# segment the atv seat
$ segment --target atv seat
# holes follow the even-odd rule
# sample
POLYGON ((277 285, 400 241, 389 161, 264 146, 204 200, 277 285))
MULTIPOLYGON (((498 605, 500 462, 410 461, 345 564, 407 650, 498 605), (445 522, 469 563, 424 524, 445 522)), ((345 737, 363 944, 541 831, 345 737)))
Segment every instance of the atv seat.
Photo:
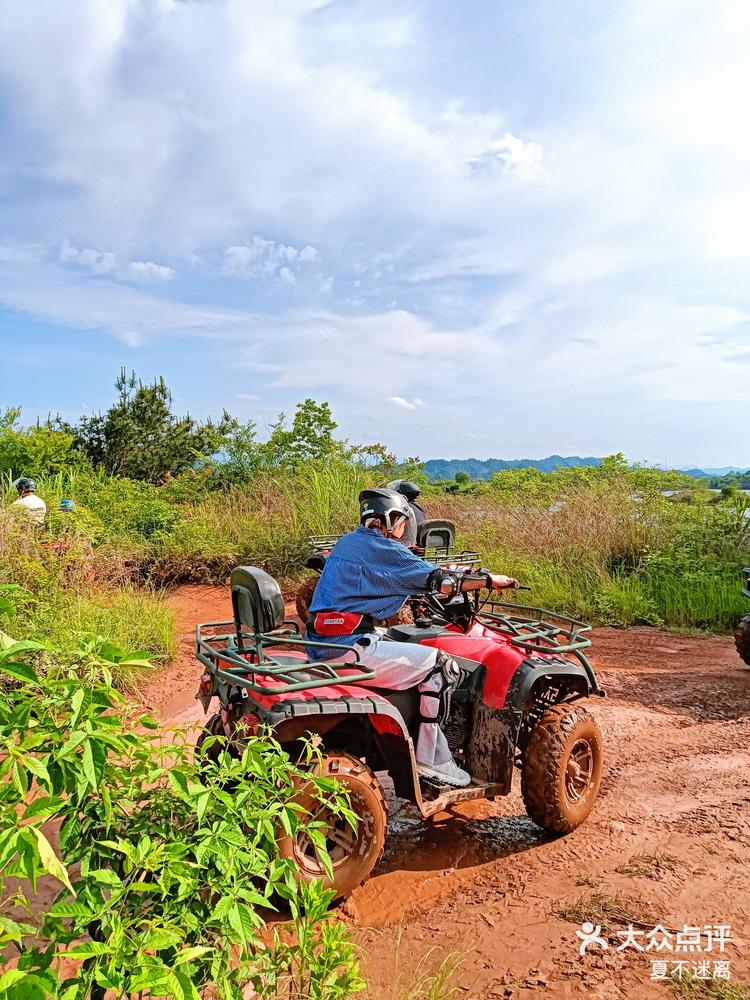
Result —
POLYGON ((243 625, 254 632, 267 633, 275 631, 283 625, 285 608, 283 595, 277 581, 263 570, 253 566, 244 566, 233 569, 230 580, 233 614, 240 644, 243 625))
POLYGON ((418 528, 417 545, 424 549, 437 550, 447 555, 453 546, 455 539, 455 526, 453 522, 441 519, 427 519, 418 528))

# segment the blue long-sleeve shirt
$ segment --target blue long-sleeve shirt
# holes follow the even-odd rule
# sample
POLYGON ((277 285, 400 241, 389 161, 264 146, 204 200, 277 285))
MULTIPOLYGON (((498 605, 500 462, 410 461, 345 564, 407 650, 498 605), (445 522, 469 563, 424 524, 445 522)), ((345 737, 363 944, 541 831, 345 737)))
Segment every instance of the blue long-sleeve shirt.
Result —
MULTIPOLYGON (((400 542, 382 535, 378 530, 361 526, 338 540, 327 560, 321 577, 316 586, 310 608, 311 613, 331 610, 368 615, 374 619, 385 619, 395 615, 412 595, 426 592, 428 576, 438 567, 419 558, 400 542)), ((307 633, 310 638, 345 646, 352 646, 359 636, 319 637, 309 627, 307 633)))

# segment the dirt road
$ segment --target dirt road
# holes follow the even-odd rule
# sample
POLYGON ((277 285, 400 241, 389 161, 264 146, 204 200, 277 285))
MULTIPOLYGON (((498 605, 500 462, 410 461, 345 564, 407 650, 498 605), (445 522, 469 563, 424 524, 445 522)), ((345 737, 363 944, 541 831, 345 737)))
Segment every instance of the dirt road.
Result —
MULTIPOLYGON (((451 952, 462 957, 455 979, 461 997, 528 1000, 545 992, 554 997, 605 1000, 672 996, 668 985, 651 979, 652 961, 685 962, 685 976, 699 960, 709 962, 712 977, 716 961, 729 960, 732 980, 750 983, 750 672, 742 667, 730 639, 684 637, 651 629, 595 630, 593 662, 608 697, 591 705, 604 732, 607 753, 602 791, 592 816, 577 832, 563 839, 548 839, 526 816, 518 793, 492 803, 472 803, 423 824, 411 807, 390 797, 390 832, 384 859, 371 880, 353 894, 341 911, 359 945, 372 1000, 397 1000, 421 973, 430 972, 451 952), (617 936, 630 921, 646 934, 658 924, 674 932, 687 925, 731 924, 734 943, 705 956, 672 950, 616 951, 623 939, 617 936), (593 946, 580 958, 576 931, 587 918, 597 924, 609 920, 609 949, 593 946)), ((184 587, 173 596, 183 634, 179 660, 152 680, 144 700, 162 717, 183 724, 202 717, 193 696, 199 672, 192 658, 193 624, 228 617, 228 591, 219 588, 184 587)))

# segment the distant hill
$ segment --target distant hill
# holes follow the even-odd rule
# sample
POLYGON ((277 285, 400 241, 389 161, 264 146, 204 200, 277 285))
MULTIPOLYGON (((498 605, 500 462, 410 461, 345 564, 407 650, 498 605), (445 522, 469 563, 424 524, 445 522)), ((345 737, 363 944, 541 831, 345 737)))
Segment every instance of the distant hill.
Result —
MULTIPOLYGON (((457 472, 466 472, 473 480, 487 480, 496 472, 509 469, 524 468, 533 468, 543 472, 551 472, 558 468, 568 466, 599 466, 603 458, 553 455, 539 460, 527 459, 503 460, 494 458, 483 460, 473 458, 463 459, 431 459, 424 463, 425 472, 430 480, 452 480, 457 472)), ((738 467, 726 467, 701 469, 693 467, 681 471, 696 478, 708 478, 713 479, 747 471, 738 467)))
POLYGON ((466 472, 472 479, 488 479, 496 472, 509 469, 522 468, 535 468, 542 472, 550 472, 564 466, 598 466, 602 463, 602 458, 571 456, 567 457, 553 455, 539 460, 525 459, 509 460, 493 459, 481 460, 473 458, 465 459, 432 459, 425 462, 424 467, 430 480, 453 479, 458 471, 466 472))
POLYGON ((727 467, 700 469, 695 467, 691 467, 682 471, 691 476, 698 478, 706 478, 720 477, 736 473, 746 472, 748 470, 738 467, 727 467))

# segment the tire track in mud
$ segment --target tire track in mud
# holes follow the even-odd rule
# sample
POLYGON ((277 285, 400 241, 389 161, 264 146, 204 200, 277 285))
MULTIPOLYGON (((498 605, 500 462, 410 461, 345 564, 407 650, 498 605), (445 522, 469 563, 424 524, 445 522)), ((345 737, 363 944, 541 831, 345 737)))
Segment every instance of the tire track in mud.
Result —
MULTIPOLYGON (((666 986, 650 981, 650 957, 630 951, 577 955, 576 924, 559 916, 560 911, 597 893, 624 901, 633 920, 681 928, 684 923, 732 923, 736 942, 730 948, 734 979, 750 979, 747 942, 750 937, 750 672, 741 665, 730 638, 680 636, 653 629, 595 629, 592 661, 609 697, 588 704, 605 733, 605 769, 599 800, 587 822, 567 838, 549 838, 526 817, 518 790, 495 802, 471 802, 423 823, 411 806, 394 798, 385 781, 391 815, 385 854, 373 877, 338 910, 362 948, 362 962, 372 1000, 397 1000, 396 981, 408 982, 408 968, 430 968, 452 950, 464 956, 457 978, 461 997, 527 1000, 544 992, 556 997, 597 999, 669 997, 666 986), (672 859, 655 877, 617 872, 630 859, 662 854, 672 859)), ((166 721, 184 725, 203 719, 200 707, 193 699, 201 668, 193 658, 194 624, 229 617, 228 588, 193 586, 180 588, 172 596, 181 634, 179 658, 149 681, 143 702, 166 721)))

